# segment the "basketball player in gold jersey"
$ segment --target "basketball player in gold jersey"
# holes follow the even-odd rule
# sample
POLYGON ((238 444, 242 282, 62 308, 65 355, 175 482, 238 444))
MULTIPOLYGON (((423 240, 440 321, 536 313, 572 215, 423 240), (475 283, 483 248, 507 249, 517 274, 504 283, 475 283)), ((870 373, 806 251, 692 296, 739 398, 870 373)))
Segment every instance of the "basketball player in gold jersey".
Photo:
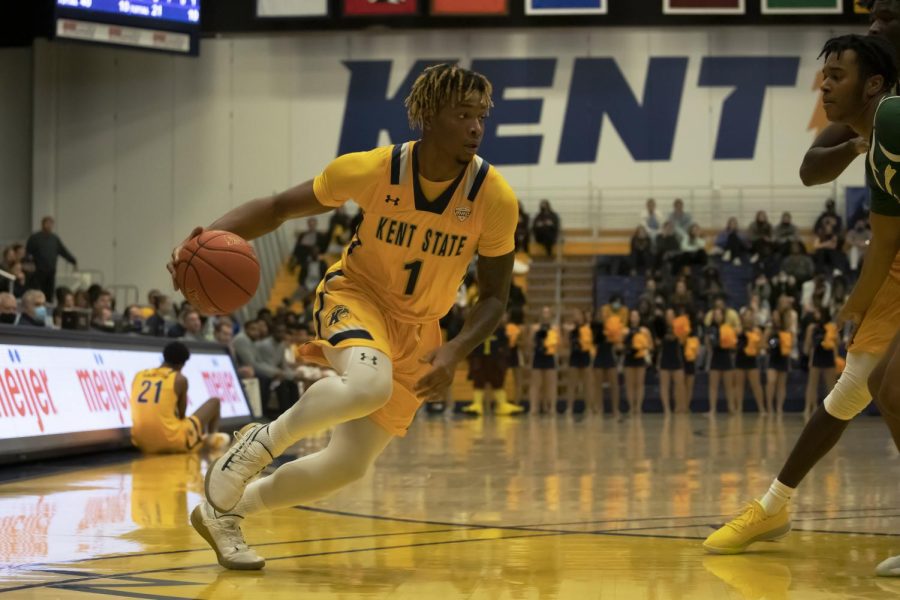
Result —
POLYGON ((190 357, 189 349, 181 342, 172 342, 163 349, 164 361, 160 367, 141 371, 133 379, 130 403, 132 422, 131 438, 133 444, 146 453, 175 453, 192 451, 205 441, 209 444, 220 447, 228 442, 228 435, 216 433, 220 415, 220 399, 210 398, 190 416, 186 416, 188 381, 180 372, 190 357))
POLYGON ((456 365, 495 330, 505 309, 514 259, 514 233, 518 219, 518 199, 498 171, 477 155, 491 101, 491 85, 485 76, 447 63, 426 69, 417 79, 406 102, 410 124, 423 132, 420 140, 339 156, 317 177, 283 193, 243 204, 209 226, 253 239, 273 230, 289 219, 324 213, 353 198, 366 215, 339 262, 330 268, 315 293, 314 320, 317 339, 305 349, 307 356, 327 363, 341 375, 312 384, 297 403, 269 425, 251 424, 240 431, 232 449, 210 467, 206 477, 206 500, 192 512, 191 523, 215 550, 220 564, 231 569, 259 569, 265 561, 244 543, 239 524, 247 515, 314 501, 362 477, 393 438, 404 435, 422 401, 441 399, 452 380, 456 365), (438 320, 449 311, 469 263, 478 254, 479 297, 459 335, 442 346, 438 320), (274 473, 247 486, 248 481, 298 440, 333 427, 330 443, 322 451, 281 465, 274 473))

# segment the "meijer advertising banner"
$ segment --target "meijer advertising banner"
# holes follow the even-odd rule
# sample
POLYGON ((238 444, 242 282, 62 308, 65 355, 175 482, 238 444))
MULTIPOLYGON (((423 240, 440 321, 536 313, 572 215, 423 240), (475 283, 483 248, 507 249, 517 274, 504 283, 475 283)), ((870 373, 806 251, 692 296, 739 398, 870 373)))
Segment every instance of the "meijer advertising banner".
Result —
MULTIPOLYGON (((0 439, 30 437, 131 427, 130 402, 131 385, 135 374, 141 370, 160 366, 161 352, 0 344, 0 439)), ((249 416, 249 410, 231 361, 226 355, 193 353, 183 372, 189 382, 187 414, 191 413, 209 398, 215 396, 221 399, 222 419, 249 416)))

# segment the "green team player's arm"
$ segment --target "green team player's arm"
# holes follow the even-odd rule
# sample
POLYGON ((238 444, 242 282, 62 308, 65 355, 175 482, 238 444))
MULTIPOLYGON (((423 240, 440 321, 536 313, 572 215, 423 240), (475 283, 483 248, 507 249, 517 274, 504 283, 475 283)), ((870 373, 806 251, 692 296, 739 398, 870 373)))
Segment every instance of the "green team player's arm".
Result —
POLYGON ((873 301, 878 291, 888 275, 892 263, 900 250, 900 217, 883 215, 872 212, 870 216, 870 223, 872 231, 872 237, 859 278, 841 312, 842 320, 848 319, 853 315, 858 315, 859 321, 873 301))
POLYGON ((827 126, 816 138, 806 153, 799 171, 800 177, 804 185, 809 186, 827 183, 835 180, 858 155, 866 152, 869 144, 847 125, 832 123, 827 126))
POLYGON ((470 354, 472 350, 490 336, 497 327, 506 308, 515 256, 514 251, 501 256, 493 257, 479 256, 477 265, 478 299, 470 310, 460 333, 452 340, 441 346, 424 358, 423 362, 430 362, 433 368, 414 386, 417 395, 427 401, 441 400, 444 391, 452 382, 456 364, 470 354))

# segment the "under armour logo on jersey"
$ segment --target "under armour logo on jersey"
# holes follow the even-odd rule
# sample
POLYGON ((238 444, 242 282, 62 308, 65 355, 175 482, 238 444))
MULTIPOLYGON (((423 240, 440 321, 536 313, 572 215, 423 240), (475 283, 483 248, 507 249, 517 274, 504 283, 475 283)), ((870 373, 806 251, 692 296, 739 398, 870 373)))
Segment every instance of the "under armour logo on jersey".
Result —
POLYGON ((377 356, 373 355, 367 355, 364 351, 360 356, 362 362, 367 362, 365 361, 371 360, 372 364, 377 366, 377 356))
POLYGON ((385 199, 385 203, 393 203, 394 207, 398 206, 400 199, 399 197, 395 198, 393 198, 388 194, 387 194, 385 199))

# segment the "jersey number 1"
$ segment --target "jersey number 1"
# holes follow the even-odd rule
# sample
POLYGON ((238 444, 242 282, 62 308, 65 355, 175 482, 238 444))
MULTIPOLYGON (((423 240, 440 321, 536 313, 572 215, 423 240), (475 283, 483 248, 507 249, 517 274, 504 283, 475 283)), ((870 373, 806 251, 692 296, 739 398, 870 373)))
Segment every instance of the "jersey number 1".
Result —
POLYGON ((148 391, 153 387, 156 387, 155 392, 154 403, 158 403, 161 389, 162 381, 157 381, 155 385, 151 382, 146 380, 142 382, 142 388, 141 392, 138 397, 137 402, 140 403, 146 403, 150 400, 146 397, 148 391))
POLYGON ((405 291, 405 295, 412 295, 414 291, 420 274, 423 261, 417 260, 404 264, 404 269, 410 271, 405 291))

